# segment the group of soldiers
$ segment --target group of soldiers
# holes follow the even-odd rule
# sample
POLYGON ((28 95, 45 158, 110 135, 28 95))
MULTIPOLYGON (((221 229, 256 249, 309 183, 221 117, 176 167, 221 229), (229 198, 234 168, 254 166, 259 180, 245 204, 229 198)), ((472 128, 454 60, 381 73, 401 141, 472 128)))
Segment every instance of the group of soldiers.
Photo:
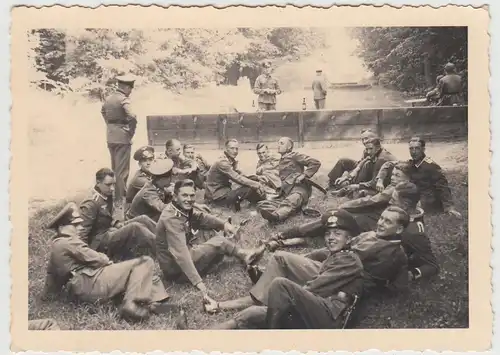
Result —
MULTIPOLYGON (((286 136, 277 141, 277 153, 261 142, 256 147, 258 162, 254 175, 245 175, 238 168, 239 142, 235 139, 228 140, 220 157, 210 165, 191 145, 183 145, 179 140, 171 139, 165 143, 165 152, 157 155, 153 147, 141 147, 132 155, 138 164, 138 171, 128 183, 128 156, 137 121, 129 106, 128 96, 133 86, 133 79, 120 77, 118 91, 105 101, 102 112, 107 125, 108 141, 113 169, 103 168, 96 172, 94 185, 89 196, 78 205, 71 201, 45 226, 55 232, 51 246, 43 297, 44 301, 59 296, 64 289, 71 298, 88 302, 120 300, 120 316, 130 321, 140 321, 178 308, 184 318, 186 314, 170 301, 164 282, 189 283, 200 292, 205 312, 212 314, 224 309, 242 310, 228 321, 214 325, 214 329, 309 329, 350 327, 357 306, 380 288, 401 292, 407 289, 410 282, 437 274, 440 270, 424 225, 424 213, 448 213, 460 218, 460 214, 454 207, 448 183, 439 165, 425 154, 425 141, 417 137, 409 141, 409 160, 399 161, 382 146, 381 139, 371 130, 362 131, 363 156, 357 161, 340 158, 328 174, 329 186, 325 190, 312 180, 321 166, 320 160, 294 150, 294 141, 286 136), (262 241, 254 248, 243 248, 240 244, 241 227, 211 213, 213 205, 228 208, 236 212, 244 208, 255 208, 263 219, 275 226, 306 210, 314 188, 341 200, 336 208, 318 212, 318 217, 308 222, 274 233, 270 240, 262 241), (215 300, 202 278, 226 256, 240 260, 253 284, 247 296, 233 300, 215 300), (279 249, 302 244, 310 237, 324 238, 325 247, 303 256, 279 249), (258 265, 265 252, 273 253, 267 265, 258 265), (155 275, 155 263, 159 264, 160 274, 155 275), (123 218, 117 217, 119 209, 123 209, 123 218)), ((44 322, 54 329, 53 321, 30 321, 30 329, 43 329, 44 322)))

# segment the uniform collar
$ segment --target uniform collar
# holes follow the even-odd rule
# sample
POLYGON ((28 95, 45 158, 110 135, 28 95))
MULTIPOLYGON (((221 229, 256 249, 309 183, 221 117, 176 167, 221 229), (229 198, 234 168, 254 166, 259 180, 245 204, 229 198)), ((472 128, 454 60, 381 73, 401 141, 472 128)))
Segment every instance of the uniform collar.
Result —
POLYGON ((93 190, 94 194, 96 194, 100 196, 103 200, 108 201, 109 198, 111 198, 102 194, 97 186, 94 186, 93 190))
POLYGON ((417 168, 419 168, 424 161, 426 157, 425 153, 420 161, 418 161, 418 162, 412 159, 410 159, 411 163, 417 168))
POLYGON ((415 222, 413 221, 418 220, 422 218, 424 214, 424 210, 422 209, 423 208, 417 207, 415 212, 414 213, 410 215, 410 222, 415 222))
POLYGON ((401 235, 393 235, 389 236, 381 237, 377 236, 377 238, 383 240, 387 242, 394 243, 401 243, 401 235))
POLYGON ((224 151, 223 154, 230 162, 234 164, 235 163, 237 163, 237 160, 236 159, 231 157, 224 151))
POLYGON ((285 153, 281 156, 282 159, 292 154, 293 152, 293 150, 291 150, 285 153))
POLYGON ((176 203, 172 201, 171 204, 174 210, 183 216, 187 218, 189 218, 192 214, 192 210, 188 211, 186 211, 180 208, 176 203))

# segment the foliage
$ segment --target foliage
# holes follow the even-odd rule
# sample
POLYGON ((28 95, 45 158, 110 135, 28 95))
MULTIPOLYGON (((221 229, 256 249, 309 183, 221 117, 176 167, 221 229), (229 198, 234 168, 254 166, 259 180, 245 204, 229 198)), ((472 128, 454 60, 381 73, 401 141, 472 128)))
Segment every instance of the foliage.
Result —
POLYGON ((364 27, 352 29, 352 34, 359 42, 359 49, 358 53, 364 60, 366 65, 373 73, 380 84, 408 92, 420 92, 434 86, 436 76, 442 74, 444 64, 451 61, 455 64, 459 73, 464 77, 465 89, 467 81, 467 27, 364 27))
MULTIPOLYGON (((111 29, 88 29, 71 32, 54 29, 41 29, 32 31, 30 35, 35 54, 34 65, 37 71, 45 74, 44 80, 49 80, 51 84, 50 89, 61 83, 68 84, 71 90, 82 90, 101 95, 112 78, 120 73, 129 72, 138 76, 138 84, 159 83, 166 89, 177 91, 189 88, 198 88, 214 82, 221 83, 232 66, 237 65, 239 72, 244 68, 258 69, 260 61, 282 58, 289 60, 296 59, 312 49, 324 46, 324 36, 319 30, 295 28, 239 28, 225 29, 180 28, 170 29, 118 31, 111 29)), ((40 85, 41 79, 37 76, 33 81, 40 85)))

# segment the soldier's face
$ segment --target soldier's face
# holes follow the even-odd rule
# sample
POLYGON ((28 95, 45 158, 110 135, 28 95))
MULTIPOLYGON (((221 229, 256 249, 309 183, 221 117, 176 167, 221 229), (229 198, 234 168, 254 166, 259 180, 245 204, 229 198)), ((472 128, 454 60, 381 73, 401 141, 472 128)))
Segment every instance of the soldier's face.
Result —
POLYGON ((414 160, 419 160, 423 158, 425 152, 425 148, 422 147, 419 142, 410 142, 409 146, 409 150, 411 158, 414 160))
POLYGON ((384 211, 380 217, 377 223, 377 228, 376 233, 378 237, 383 237, 395 235, 402 233, 404 229, 402 225, 398 221, 398 213, 390 211, 384 211))
POLYGON ((288 140, 283 138, 281 138, 278 142, 278 152, 281 154, 286 153, 289 149, 289 145, 290 145, 288 140))
POLYGON ((154 158, 149 158, 151 159, 144 159, 140 161, 139 165, 142 171, 148 171, 151 165, 154 160, 154 158))
POLYGON ((395 186, 399 183, 403 182, 407 182, 410 181, 409 177, 399 169, 395 168, 394 168, 392 173, 391 176, 391 184, 395 186))
POLYGON ((239 147, 238 143, 234 142, 229 142, 225 149, 227 155, 233 158, 236 158, 238 155, 239 151, 239 147))
POLYGON ((97 183, 97 185, 101 193, 105 196, 111 196, 114 194, 115 190, 116 181, 115 177, 107 176, 101 181, 97 183))
POLYGON ((167 157, 172 158, 176 158, 180 156, 182 148, 180 142, 175 142, 171 147, 167 149, 166 153, 167 157))
POLYGON ((334 228, 328 228, 325 237, 325 244, 327 248, 330 252, 336 252, 344 248, 348 241, 350 236, 350 233, 342 229, 334 228))
POLYGON ((377 150, 377 147, 372 143, 366 143, 365 146, 365 150, 367 154, 371 157, 373 157, 375 154, 377 150))
POLYGON ((257 154, 259 158, 259 160, 264 161, 268 156, 268 149, 267 147, 263 147, 258 150, 257 149, 257 154))
POLYGON ((195 201, 195 191, 194 187, 189 186, 185 186, 180 188, 178 192, 174 196, 175 200, 179 207, 180 207, 185 210, 189 210, 193 208, 193 205, 195 201))
POLYGON ((195 152, 194 148, 188 148, 184 150, 184 156, 189 159, 194 159, 195 157, 195 152))

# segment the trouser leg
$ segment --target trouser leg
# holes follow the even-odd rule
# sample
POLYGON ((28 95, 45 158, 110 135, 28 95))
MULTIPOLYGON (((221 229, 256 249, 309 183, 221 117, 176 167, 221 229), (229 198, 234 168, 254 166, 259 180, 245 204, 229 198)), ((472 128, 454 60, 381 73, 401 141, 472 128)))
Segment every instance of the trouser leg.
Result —
POLYGON ((122 201, 126 196, 126 186, 129 175, 130 168, 131 146, 130 144, 107 144, 110 151, 112 163, 112 168, 115 174, 116 178, 116 185, 115 196, 117 201, 122 201))
POLYGON ((300 237, 315 237, 324 235, 325 229, 324 225, 321 219, 317 219, 310 222, 304 223, 298 226, 293 226, 281 232, 282 236, 286 239, 300 237))
POLYGON ((267 305, 269 287, 274 279, 278 277, 284 277, 300 284, 304 284, 315 276, 319 271, 321 263, 314 261, 303 256, 283 251, 279 251, 274 253, 266 266, 264 273, 261 276, 258 281, 251 289, 249 293, 254 299, 262 304, 267 305))
POLYGON ((106 253, 112 258, 127 258, 134 255, 137 256, 146 254, 155 255, 155 251, 156 247, 155 242, 156 237, 154 233, 149 230, 146 226, 138 222, 130 222, 122 227, 114 231, 109 232, 108 237, 103 247, 106 249, 106 253))
POLYGON ((335 184, 335 180, 341 177, 344 173, 344 172, 353 170, 356 166, 356 162, 354 160, 346 158, 340 158, 329 173, 328 175, 329 181, 329 186, 334 188, 335 184))
POLYGON ((339 328, 340 322, 332 317, 328 303, 328 301, 306 290, 300 285, 290 280, 283 278, 277 278, 271 284, 269 290, 269 295, 267 317, 266 321, 269 329, 328 329, 339 328))
POLYGON ((325 105, 326 99, 320 99, 322 100, 317 100, 319 101, 318 104, 319 108, 318 106, 319 109, 324 109, 325 107, 325 105))
POLYGON ((134 222, 137 222, 145 226, 151 233, 155 233, 156 229, 156 222, 152 219, 149 217, 145 215, 141 215, 128 220, 124 222, 124 226, 134 222))

